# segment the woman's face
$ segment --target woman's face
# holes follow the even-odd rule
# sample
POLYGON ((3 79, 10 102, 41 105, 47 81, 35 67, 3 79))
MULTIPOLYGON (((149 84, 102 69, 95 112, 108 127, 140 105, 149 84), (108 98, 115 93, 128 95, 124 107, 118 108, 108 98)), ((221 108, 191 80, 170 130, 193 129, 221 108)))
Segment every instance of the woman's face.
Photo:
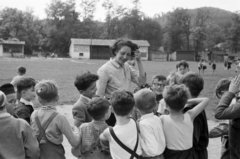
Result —
POLYGON ((125 65, 123 64, 131 58, 131 48, 127 46, 122 46, 120 50, 117 51, 115 57, 114 57, 117 63, 121 65, 125 65))

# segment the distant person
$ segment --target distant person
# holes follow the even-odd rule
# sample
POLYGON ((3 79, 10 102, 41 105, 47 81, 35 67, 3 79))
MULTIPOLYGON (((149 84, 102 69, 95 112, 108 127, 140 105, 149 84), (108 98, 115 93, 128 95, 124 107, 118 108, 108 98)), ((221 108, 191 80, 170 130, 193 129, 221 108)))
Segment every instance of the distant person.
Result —
POLYGON ((168 109, 170 113, 169 115, 164 115, 160 116, 160 120, 162 121, 164 134, 166 139, 166 148, 163 156, 167 159, 194 159, 193 138, 193 132, 194 128, 193 123, 198 114, 202 112, 204 108, 208 105, 210 99, 206 98, 199 98, 189 99, 189 93, 188 88, 184 85, 173 85, 171 86, 166 86, 163 92, 163 97, 166 103, 168 109), (184 107, 187 102, 190 103, 195 103, 196 105, 194 108, 184 113, 183 112, 184 107))
POLYGON ((227 70, 229 71, 231 69, 232 61, 229 59, 227 62, 227 70))
POLYGON ((104 132, 100 135, 100 139, 103 143, 108 141, 110 146, 110 152, 113 159, 129 159, 132 155, 133 157, 131 158, 137 158, 137 157, 142 155, 142 150, 140 144, 141 141, 137 126, 137 124, 133 119, 129 118, 131 112, 133 108, 135 103, 133 95, 130 92, 122 90, 118 90, 114 92, 113 93, 111 98, 112 110, 113 111, 117 121, 115 126, 114 127, 110 127, 104 130, 104 132), (134 156, 131 154, 135 154, 134 156), (128 149, 129 151, 125 150, 128 149))
POLYGON ((22 66, 19 66, 17 69, 17 76, 14 77, 10 83, 15 87, 15 91, 17 91, 16 86, 16 85, 21 78, 25 76, 26 72, 26 68, 22 66))
POLYGON ((204 73, 207 68, 207 64, 205 60, 204 59, 202 63, 202 67, 203 75, 204 73))
POLYGON ((79 99, 78 100, 74 105, 72 109, 72 113, 74 120, 74 124, 77 128, 78 127, 83 123, 90 122, 92 121, 92 117, 89 114, 87 110, 87 104, 96 94, 97 89, 96 85, 96 81, 99 79, 98 75, 93 74, 89 72, 87 72, 80 75, 78 75, 75 80, 74 83, 74 84, 78 91, 80 95, 79 99))
POLYGON ((216 65, 215 61, 213 61, 212 66, 212 72, 213 70, 212 74, 214 74, 216 70, 216 65))
POLYGON ((31 128, 27 122, 21 119, 17 119, 13 117, 8 113, 7 114, 6 107, 7 101, 6 97, 2 91, 0 91, 0 126, 1 124, 0 133, 0 158, 3 159, 38 159, 40 155, 39 145, 36 138, 35 137, 31 128))
POLYGON ((110 117, 111 111, 110 106, 110 102, 106 99, 99 97, 98 97, 91 99, 87 105, 87 110, 90 115, 93 119, 91 122, 81 124, 80 129, 79 127, 80 135, 80 143, 78 147, 72 149, 72 151, 73 155, 77 157, 81 157, 81 159, 111 159, 111 156, 109 150, 109 146, 105 145, 101 145, 99 137, 100 135, 108 126, 105 121, 110 117))
POLYGON ((4 84, 0 87, 0 91, 1 91, 5 94, 7 99, 6 110, 9 114, 15 117, 16 117, 14 109, 15 109, 16 105, 17 97, 16 93, 12 84, 8 83, 5 84, 4 84))
POLYGON ((199 74, 201 74, 203 67, 202 63, 203 61, 204 60, 200 60, 200 63, 199 61, 198 66, 199 74))
POLYGON ((63 139, 63 134, 65 136, 72 147, 76 147, 80 144, 79 136, 73 133, 72 129, 67 119, 64 115, 58 113, 56 108, 59 104, 58 103, 59 98, 58 93, 58 89, 54 82, 49 80, 45 80, 38 82, 35 88, 39 103, 41 103, 41 108, 33 112, 31 118, 31 126, 36 136, 39 143, 40 151, 40 159, 65 159, 65 151, 62 145, 63 139))
POLYGON ((163 153, 166 147, 165 138, 161 121, 160 122, 159 117, 155 116, 153 112, 157 107, 156 95, 150 90, 148 89, 143 89, 138 91, 138 92, 134 94, 135 104, 138 109, 141 113, 142 115, 139 121, 139 127, 142 141, 141 139, 140 143, 143 150, 144 151, 143 156, 144 157, 149 158, 147 157, 158 159, 164 159, 163 153))
POLYGON ((238 73, 239 73, 240 67, 240 60, 239 58, 236 62, 236 68, 235 72, 238 73))
POLYGON ((184 75, 185 73, 189 72, 189 64, 184 60, 180 61, 179 64, 178 62, 176 66, 177 72, 177 73, 179 76, 180 77, 184 75))
POLYGON ((34 100, 36 96, 35 92, 35 88, 36 82, 33 78, 26 77, 22 77, 17 84, 17 89, 20 96, 20 100, 18 103, 16 108, 15 109, 15 114, 16 116, 25 120, 30 124, 30 119, 31 115, 34 110, 32 101, 34 100))

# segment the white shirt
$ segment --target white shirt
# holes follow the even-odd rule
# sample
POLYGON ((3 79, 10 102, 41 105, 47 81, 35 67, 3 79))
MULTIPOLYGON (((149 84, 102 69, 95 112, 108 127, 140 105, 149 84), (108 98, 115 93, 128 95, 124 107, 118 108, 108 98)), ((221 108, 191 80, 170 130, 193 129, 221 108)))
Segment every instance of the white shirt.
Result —
POLYGON ((139 124, 140 133, 142 138, 141 142, 141 146, 146 155, 145 157, 153 157, 162 154, 166 147, 165 138, 161 121, 159 118, 152 113, 151 113, 143 115, 140 119, 139 124))
MULTIPOLYGON (((136 144, 137 138, 137 130, 135 121, 132 119, 130 119, 129 123, 120 126, 118 125, 114 126, 113 129, 116 135, 121 142, 128 147, 133 150, 134 150, 136 144)), ((110 152, 113 159, 127 159, 131 157, 131 154, 129 153, 120 146, 116 142, 110 134, 111 138, 110 142, 109 140, 110 152)), ((143 154, 142 153, 142 150, 140 146, 140 134, 139 137, 139 141, 136 153, 139 155, 143 154)))
POLYGON ((168 149, 173 150, 186 150, 192 148, 193 142, 193 122, 190 117, 188 113, 186 113, 184 114, 184 118, 185 119, 176 121, 177 120, 172 119, 170 115, 162 115, 160 118, 163 124, 163 129, 166 140, 166 144, 168 149))
POLYGON ((165 100, 163 99, 161 99, 159 103, 158 109, 157 112, 163 115, 168 115, 169 113, 168 109, 167 109, 165 100))

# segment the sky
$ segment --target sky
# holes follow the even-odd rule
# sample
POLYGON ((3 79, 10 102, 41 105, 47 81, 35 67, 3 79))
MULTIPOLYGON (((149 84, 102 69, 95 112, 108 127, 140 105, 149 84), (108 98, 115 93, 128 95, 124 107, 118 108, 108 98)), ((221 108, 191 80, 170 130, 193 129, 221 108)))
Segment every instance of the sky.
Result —
MULTIPOLYGON (((206 6, 209 7, 214 7, 234 12, 236 11, 240 11, 240 0, 140 0, 140 10, 146 14, 147 16, 152 17, 156 14, 169 12, 174 10, 174 8, 178 8, 179 7, 188 9, 192 9, 206 6)), ((45 9, 47 5, 52 1, 49 0, 0 0, 0 9, 2 9, 6 7, 10 7, 25 11, 27 8, 31 8, 34 12, 34 16, 35 15, 41 19, 46 18, 45 9)), ((101 4, 105 0, 99 0, 95 14, 95 20, 104 21, 105 15, 106 14, 101 4)), ((132 8, 132 0, 112 0, 115 4, 124 6, 128 8, 132 8)), ((81 0, 76 0, 76 3, 78 7, 81 1, 81 0)), ((76 10, 78 11, 79 9, 77 6, 76 10)))

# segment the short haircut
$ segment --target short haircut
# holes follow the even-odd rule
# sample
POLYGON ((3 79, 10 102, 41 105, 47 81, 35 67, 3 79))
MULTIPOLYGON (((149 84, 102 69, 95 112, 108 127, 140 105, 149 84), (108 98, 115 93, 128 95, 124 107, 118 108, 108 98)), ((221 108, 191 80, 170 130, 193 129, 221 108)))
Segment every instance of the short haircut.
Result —
POLYGON ((179 84, 183 84, 187 86, 192 97, 196 97, 200 94, 204 87, 204 81, 202 77, 198 74, 193 72, 188 72, 190 73, 187 73, 183 76, 180 78, 179 83, 179 84))
POLYGON ((132 93, 124 90, 118 90, 114 92, 111 97, 111 104, 115 113, 117 114, 115 115, 121 116, 125 116, 129 114, 132 110, 135 104, 135 101, 132 93))
POLYGON ((156 97, 155 93, 154 93, 149 89, 145 89, 147 88, 139 90, 136 94, 135 92, 134 96, 135 102, 135 106, 140 110, 145 112, 151 110, 157 105, 156 101, 156 97))
POLYGON ((110 102, 106 99, 99 97, 97 97, 92 99, 86 104, 87 106, 87 110, 89 114, 94 120, 98 120, 103 119, 105 115, 108 111, 109 110, 110 102))
POLYGON ((118 52, 123 46, 127 46, 131 48, 131 56, 134 56, 134 51, 138 49, 139 48, 137 44, 134 43, 127 39, 119 39, 115 41, 110 48, 110 50, 113 56, 117 55, 116 54, 116 52, 118 52))
POLYGON ((85 90, 90 87, 90 85, 94 82, 96 82, 99 78, 99 76, 91 73, 89 72, 85 72, 87 73, 83 73, 82 75, 77 75, 76 79, 75 77, 75 81, 74 83, 75 87, 79 90, 85 90))
POLYGON ((17 71, 21 74, 19 75, 24 75, 26 72, 26 68, 22 66, 19 66, 17 69, 17 71))
POLYGON ((14 86, 12 84, 8 83, 5 83, 7 84, 3 84, 0 88, 0 92, 1 90, 5 95, 14 94, 15 94, 14 86))
POLYGON ((44 100, 45 101, 50 102, 54 100, 58 95, 58 89, 54 81, 50 80, 43 80, 39 82, 38 82, 36 86, 35 87, 36 92, 37 96, 44 100))
POLYGON ((35 87, 36 83, 36 81, 32 78, 26 77, 24 77, 20 79, 17 84, 17 91, 20 93, 24 90, 28 89, 32 87, 35 87))
POLYGON ((158 81, 162 81, 166 80, 166 77, 162 75, 157 75, 153 76, 152 80, 152 84, 154 80, 157 79, 158 81))
POLYGON ((0 108, 5 106, 7 102, 7 100, 6 95, 1 91, 0 92, 0 108))
POLYGON ((181 84, 182 85, 175 85, 167 86, 164 88, 163 95, 164 100, 166 103, 172 110, 179 111, 183 109, 189 98, 189 93, 188 89, 185 85, 181 84))
POLYGON ((225 91, 228 91, 231 81, 232 80, 224 78, 220 80, 217 84, 215 89, 215 93, 218 98, 222 98, 221 97, 225 91))
POLYGON ((182 66, 185 68, 189 68, 189 64, 184 60, 183 60, 179 62, 178 62, 176 66, 177 69, 182 66))

